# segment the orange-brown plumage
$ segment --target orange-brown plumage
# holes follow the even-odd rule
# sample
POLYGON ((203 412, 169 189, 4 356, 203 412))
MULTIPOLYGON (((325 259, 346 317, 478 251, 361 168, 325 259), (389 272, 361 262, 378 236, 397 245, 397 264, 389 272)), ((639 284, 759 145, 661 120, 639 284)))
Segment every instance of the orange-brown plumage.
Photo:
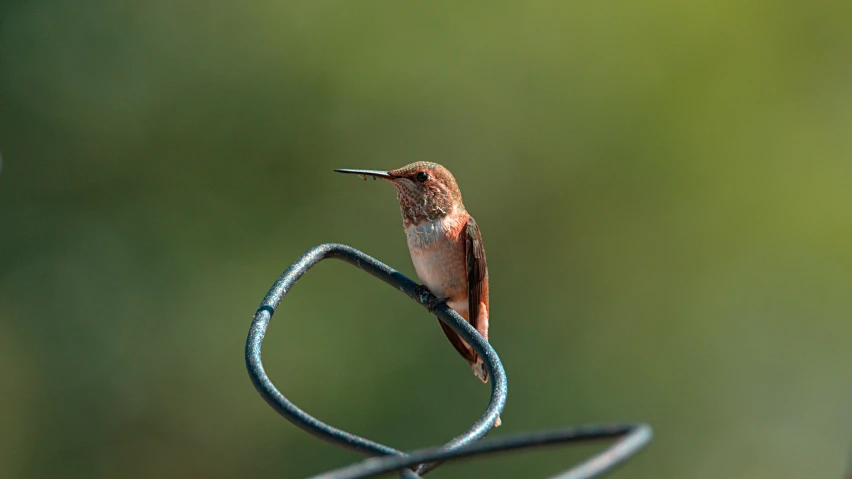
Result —
MULTIPOLYGON (((410 253, 419 279, 435 296, 446 299, 448 305, 468 321, 487 341, 489 325, 488 273, 486 259, 479 227, 463 206, 461 193, 454 177, 447 169, 437 163, 417 162, 392 171, 354 170, 336 170, 342 172, 380 177, 395 185, 410 253)), ((476 376, 485 383, 489 378, 481 358, 450 328, 441 322, 442 329, 458 353, 469 362, 476 376)))
MULTIPOLYGON (((447 304, 472 324, 484 338, 488 340, 488 281, 486 259, 478 226, 464 207, 461 194, 455 179, 447 169, 435 163, 419 162, 389 172, 392 184, 396 187, 410 252, 419 278, 436 296, 447 299, 447 304)), ((441 322, 442 329, 459 354, 469 362, 476 376, 484 382, 489 379, 481 358, 453 330, 441 322)))

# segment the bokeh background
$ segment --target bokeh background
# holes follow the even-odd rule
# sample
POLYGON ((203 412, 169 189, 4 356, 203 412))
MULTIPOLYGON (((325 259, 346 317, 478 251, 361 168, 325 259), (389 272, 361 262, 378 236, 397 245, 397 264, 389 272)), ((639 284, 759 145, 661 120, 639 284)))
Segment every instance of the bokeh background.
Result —
MULTIPOLYGON (((338 167, 393 168, 417 160, 439 161, 453 170, 484 235, 491 276, 492 340, 509 373, 510 395, 500 434, 590 422, 634 420, 651 422, 657 434, 652 446, 613 478, 809 478, 842 476, 852 444, 852 1, 449 2, 148 0, 123 2, 5 0, 0 7, 0 144, 5 161, 0 181, 0 478, 299 478, 360 459, 321 442, 282 420, 259 398, 245 373, 243 347, 251 316, 271 283, 302 252, 316 243, 342 241, 413 275, 392 187, 332 173, 338 167)), ((267 370, 283 391, 308 411, 335 425, 403 449, 440 444, 467 428, 483 410, 489 395, 446 341, 434 318, 398 292, 340 262, 324 262, 298 284, 274 318, 264 347, 267 370)), ((545 478, 599 449, 590 446, 511 455, 446 466, 433 477, 545 478)))

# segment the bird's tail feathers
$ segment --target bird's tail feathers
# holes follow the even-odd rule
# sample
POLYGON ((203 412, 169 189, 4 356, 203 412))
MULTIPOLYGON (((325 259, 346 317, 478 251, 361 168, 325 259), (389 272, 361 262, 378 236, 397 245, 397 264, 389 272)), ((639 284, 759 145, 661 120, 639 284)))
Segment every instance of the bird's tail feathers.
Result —
POLYGON ((470 364, 475 375, 484 383, 488 383, 488 373, 481 358, 477 357, 476 362, 470 364))

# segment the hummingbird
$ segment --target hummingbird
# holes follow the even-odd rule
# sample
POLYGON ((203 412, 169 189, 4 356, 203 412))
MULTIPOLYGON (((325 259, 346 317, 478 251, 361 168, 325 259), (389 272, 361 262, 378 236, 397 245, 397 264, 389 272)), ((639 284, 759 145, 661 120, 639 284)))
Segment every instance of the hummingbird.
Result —
MULTIPOLYGON (((489 325, 488 273, 482 239, 478 225, 464 207, 460 190, 451 172, 440 164, 429 162, 417 162, 389 171, 347 169, 335 169, 336 172, 359 175, 365 179, 369 176, 390 182, 396 190, 409 250, 419 281, 434 295, 465 319, 487 340, 489 325)), ((440 325, 453 347, 470 365, 475 375, 484 383, 488 381, 488 373, 480 356, 450 327, 439 320, 440 325)))

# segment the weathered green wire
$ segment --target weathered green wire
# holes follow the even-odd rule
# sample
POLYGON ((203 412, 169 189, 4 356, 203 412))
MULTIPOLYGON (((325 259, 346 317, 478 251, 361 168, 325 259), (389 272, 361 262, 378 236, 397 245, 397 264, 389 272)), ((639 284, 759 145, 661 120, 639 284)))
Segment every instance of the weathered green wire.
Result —
POLYGON ((320 244, 308 250, 282 274, 265 296, 255 314, 247 339, 245 355, 249 375, 257 390, 270 406, 292 423, 316 437, 367 456, 377 456, 360 463, 315 477, 330 479, 351 479, 371 477, 399 470, 401 476, 410 479, 419 477, 446 460, 506 450, 526 448, 563 442, 575 442, 620 437, 620 441, 591 459, 556 477, 560 479, 588 479, 610 470, 642 449, 652 438, 651 428, 643 424, 627 424, 607 426, 587 426, 583 428, 532 433, 477 442, 488 434, 504 408, 507 396, 507 380, 504 368, 495 350, 467 321, 412 280, 379 261, 349 246, 338 244, 320 244), (483 415, 466 432, 440 447, 420 452, 406 453, 333 427, 309 415, 287 399, 272 383, 266 374, 261 359, 262 343, 273 313, 292 286, 314 265, 327 258, 335 258, 349 263, 393 286, 428 309, 463 338, 483 360, 491 379, 491 399, 483 415))

